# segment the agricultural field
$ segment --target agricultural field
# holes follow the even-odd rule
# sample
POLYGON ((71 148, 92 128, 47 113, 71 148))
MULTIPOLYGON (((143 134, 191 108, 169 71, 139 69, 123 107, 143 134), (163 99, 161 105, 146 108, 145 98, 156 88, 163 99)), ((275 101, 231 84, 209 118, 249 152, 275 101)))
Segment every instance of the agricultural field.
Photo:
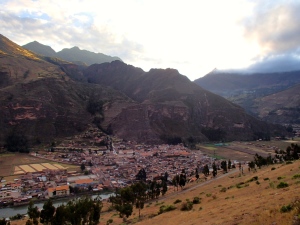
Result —
POLYGON ((198 149, 209 156, 214 157, 218 159, 227 159, 236 160, 244 162, 253 160, 253 158, 256 153, 264 157, 268 156, 268 154, 274 155, 276 150, 285 150, 287 146, 288 146, 292 143, 300 145, 300 139, 294 139, 296 140, 278 141, 269 141, 237 142, 233 142, 221 144, 198 144, 197 147, 198 149))
POLYGON ((13 153, 9 153, 7 154, 0 154, 0 176, 1 176, 5 177, 3 178, 9 181, 14 179, 18 177, 18 176, 27 172, 32 172, 41 171, 44 169, 60 169, 65 168, 68 170, 74 170, 78 169, 79 171, 79 167, 75 165, 65 164, 54 162, 46 159, 38 158, 32 156, 28 154, 13 153))

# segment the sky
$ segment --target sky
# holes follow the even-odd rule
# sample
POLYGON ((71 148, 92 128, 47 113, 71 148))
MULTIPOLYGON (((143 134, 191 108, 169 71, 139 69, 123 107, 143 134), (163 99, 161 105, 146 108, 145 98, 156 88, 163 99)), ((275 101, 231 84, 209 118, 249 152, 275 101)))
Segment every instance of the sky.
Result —
POLYGON ((24 45, 33 41, 37 41, 45 45, 51 46, 55 51, 76 46, 89 51, 99 52, 112 56, 118 56, 126 63, 147 71, 152 68, 174 68, 191 80, 194 80, 205 75, 215 69, 254 72, 261 72, 288 71, 300 69, 300 0, 294 0, 177 0, 58 0, 0 0, 0 33, 19 45, 24 45))

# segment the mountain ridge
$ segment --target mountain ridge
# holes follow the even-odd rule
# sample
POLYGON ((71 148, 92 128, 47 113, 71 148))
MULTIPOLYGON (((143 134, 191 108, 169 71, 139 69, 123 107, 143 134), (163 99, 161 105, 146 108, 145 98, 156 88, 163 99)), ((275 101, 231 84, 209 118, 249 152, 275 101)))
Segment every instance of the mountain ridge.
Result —
POLYGON ((36 138, 40 140, 60 138, 82 132, 89 125, 94 124, 104 131, 126 140, 131 140, 146 143, 174 143, 183 142, 192 144, 201 141, 220 141, 264 139, 275 133, 283 133, 283 128, 260 121, 246 114, 242 108, 200 87, 174 69, 151 69, 148 73, 141 69, 117 60, 112 62, 92 65, 88 67, 80 66, 54 58, 44 56, 31 53, 36 59, 23 57, 21 53, 29 51, 11 42, 10 44, 19 51, 21 55, 15 54, 13 58, 5 54, 0 53, 0 75, 6 78, 6 82, 0 87, 1 95, 1 112, 6 115, 0 122, 3 128, 0 135, 2 143, 10 132, 24 132, 33 142, 36 138), (89 104, 99 111, 88 112, 89 104), (39 133, 39 128, 45 131, 39 133), (50 135, 46 136, 47 131, 50 135))
POLYGON ((22 46, 24 48, 44 56, 61 58, 61 59, 74 63, 74 64, 85 65, 89 66, 93 64, 98 63, 110 62, 116 60, 122 60, 118 57, 114 57, 106 55, 102 53, 95 53, 90 51, 84 50, 80 50, 79 47, 75 46, 71 48, 65 48, 60 51, 56 52, 49 46, 45 45, 42 44, 36 41, 34 41, 29 43, 22 46))
MULTIPOLYGON (((284 124, 289 124, 294 121, 299 121, 297 113, 290 113, 290 117, 286 116, 282 117, 280 113, 275 115, 272 111, 278 109, 276 101, 272 101, 274 105, 272 107, 266 100, 266 104, 271 111, 266 112, 263 101, 259 106, 256 105, 264 99, 270 99, 272 95, 276 95, 278 99, 285 98, 284 93, 289 89, 295 90, 293 94, 289 94, 289 96, 298 96, 297 90, 292 88, 294 86, 300 84, 300 71, 288 71, 290 72, 266 73, 259 73, 244 75, 233 73, 211 73, 202 78, 200 78, 194 81, 198 85, 214 93, 218 94, 235 103, 245 108, 247 112, 268 122, 284 124), (269 112, 273 116, 268 116, 269 112)), ((286 101, 286 106, 281 104, 282 108, 291 107, 289 101, 286 101)), ((292 108, 296 108, 300 106, 295 102, 292 108)))

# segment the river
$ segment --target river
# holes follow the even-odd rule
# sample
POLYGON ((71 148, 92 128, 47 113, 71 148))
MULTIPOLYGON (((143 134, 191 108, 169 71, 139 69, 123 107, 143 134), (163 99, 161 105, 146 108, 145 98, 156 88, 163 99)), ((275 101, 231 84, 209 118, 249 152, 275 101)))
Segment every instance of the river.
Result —
MULTIPOLYGON (((24 205, 20 206, 3 208, 0 209, 0 218, 5 218, 17 215, 18 214, 27 214, 28 205, 24 205)), ((58 200, 53 200, 53 205, 56 207, 67 203, 67 202, 72 199, 60 199, 62 200, 56 199, 58 200)), ((113 193, 103 193, 105 194, 100 194, 101 200, 109 198, 112 194, 113 193)), ((40 209, 42 209, 44 202, 38 202, 40 203, 35 203, 34 206, 36 206, 40 209)), ((93 195, 92 198, 95 198, 99 195, 93 195)))

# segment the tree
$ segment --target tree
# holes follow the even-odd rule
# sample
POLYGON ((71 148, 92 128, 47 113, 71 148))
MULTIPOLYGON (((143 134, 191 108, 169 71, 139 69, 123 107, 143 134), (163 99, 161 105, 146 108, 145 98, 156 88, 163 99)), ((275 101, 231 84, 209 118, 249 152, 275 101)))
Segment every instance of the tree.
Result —
POLYGON ((162 188, 161 192, 163 196, 165 195, 168 189, 167 184, 167 183, 164 179, 162 182, 162 188))
POLYGON ((228 161, 228 169, 231 169, 232 165, 230 158, 228 161))
POLYGON ((217 174, 217 167, 214 161, 212 167, 213 168, 213 172, 211 173, 213 173, 213 177, 215 177, 217 174))
POLYGON ((112 201, 112 202, 115 208, 119 213, 120 218, 121 217, 126 216, 127 218, 132 214, 133 208, 132 204, 134 203, 134 194, 132 188, 129 186, 121 189, 117 189, 115 194, 116 195, 109 199, 112 201))
POLYGON ((227 173, 227 162, 225 160, 221 162, 221 168, 222 168, 224 173, 227 173))
POLYGON ((209 168, 207 164, 203 167, 203 171, 202 171, 205 176, 208 176, 209 174, 209 168))
POLYGON ((133 192, 135 204, 137 209, 139 210, 139 218, 140 216, 140 210, 144 208, 144 204, 146 200, 147 196, 146 193, 147 189, 147 185, 143 182, 139 182, 137 183, 132 185, 131 187, 133 192))
POLYGON ((35 208, 34 205, 33 201, 30 201, 29 204, 28 208, 27 213, 29 217, 32 221, 32 222, 34 225, 38 225, 38 219, 40 215, 40 213, 37 206, 35 208))
POLYGON ((180 179, 180 177, 178 174, 174 176, 172 180, 172 183, 174 187, 177 187, 177 191, 178 191, 178 187, 180 179))
POLYGON ((181 188, 182 190, 184 186, 185 186, 186 182, 186 175, 184 170, 182 170, 182 174, 181 172, 179 180, 179 184, 181 188))
POLYGON ((83 162, 80 167, 82 172, 85 170, 85 164, 83 162))
POLYGON ((52 225, 60 225, 65 223, 67 218, 66 217, 66 209, 65 205, 61 205, 57 207, 55 211, 55 214, 53 218, 52 225))
POLYGON ((195 176, 197 180, 198 180, 200 176, 199 175, 198 168, 196 168, 195 172, 195 176))
POLYGON ((8 151, 12 152, 16 152, 27 153, 29 152, 28 140, 27 139, 24 135, 16 134, 17 133, 13 133, 7 137, 5 141, 5 147, 8 151))
POLYGON ((49 200, 44 203, 43 208, 41 211, 40 216, 40 222, 44 224, 51 224, 51 222, 52 222, 55 210, 55 207, 54 207, 52 202, 50 198, 49 200))
POLYGON ((136 179, 139 180, 141 180, 145 182, 146 180, 146 176, 147 178, 146 173, 146 172, 144 168, 142 168, 142 170, 141 168, 136 176, 136 179))
POLYGON ((101 210, 102 208, 102 203, 100 198, 92 199, 89 197, 83 197, 85 198, 81 198, 74 200, 69 201, 65 207, 64 213, 66 220, 66 222, 70 223, 73 225, 79 225, 84 224, 95 225, 99 223, 101 210))

